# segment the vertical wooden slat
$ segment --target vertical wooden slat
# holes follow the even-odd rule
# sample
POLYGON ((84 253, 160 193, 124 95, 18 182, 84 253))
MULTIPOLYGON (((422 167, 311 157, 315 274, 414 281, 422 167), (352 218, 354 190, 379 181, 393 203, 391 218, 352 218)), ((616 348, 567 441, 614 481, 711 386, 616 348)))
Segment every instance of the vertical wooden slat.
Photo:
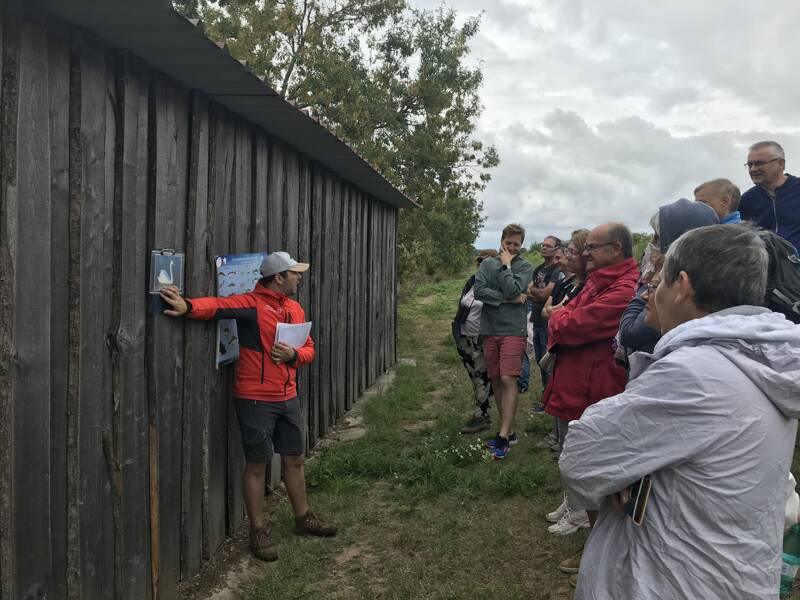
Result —
POLYGON ((148 132, 148 77, 143 66, 129 55, 122 55, 116 61, 116 129, 114 211, 114 268, 112 292, 112 320, 109 339, 109 348, 112 354, 113 437, 109 459, 117 476, 112 483, 119 514, 114 517, 119 535, 116 541, 116 597, 121 598, 147 598, 150 593, 150 549, 148 497, 149 484, 148 461, 147 398, 142 383, 145 378, 145 341, 146 297, 141 287, 147 276, 146 239, 148 132))
POLYGON ((253 250, 257 252, 266 252, 268 247, 268 224, 269 218, 268 209, 269 143, 267 137, 260 132, 255 135, 255 144, 253 168, 254 172, 253 184, 254 194, 254 221, 252 225, 253 231, 253 250))
POLYGON ((334 237, 332 177, 328 171, 321 171, 322 211, 321 215, 323 232, 322 241, 323 256, 322 267, 322 293, 319 319, 318 340, 320 366, 319 421, 320 427, 319 436, 325 435, 331 423, 331 418, 333 401, 331 339, 331 319, 333 300, 334 269, 335 257, 331 249, 334 237))
MULTIPOLYGON (((157 597, 169 598, 174 595, 180 575, 181 453, 182 443, 176 432, 181 432, 183 396, 183 341, 184 321, 159 315, 153 317, 152 350, 150 357, 150 403, 151 435, 158 436, 157 472, 150 475, 157 479, 158 493, 159 578, 157 582, 157 597)), ((149 118, 156 126, 150 129, 155 138, 151 140, 153 193, 151 200, 152 242, 154 248, 167 248, 184 249, 186 226, 186 189, 188 174, 189 99, 186 92, 157 75, 153 82, 153 99, 149 118)))
POLYGON ((336 378, 337 408, 336 415, 337 419, 341 418, 346 410, 347 400, 347 365, 346 360, 347 338, 347 293, 348 273, 347 250, 349 233, 348 204, 348 197, 349 185, 339 180, 337 187, 338 192, 337 197, 339 219, 338 234, 338 244, 335 250, 338 256, 337 278, 338 282, 336 321, 336 339, 335 343, 336 351, 334 355, 336 359, 336 378))
MULTIPOLYGON (((311 262, 310 198, 309 165, 306 156, 299 156, 298 161, 297 186, 297 205, 298 237, 297 258, 298 262, 311 262)), ((298 370, 298 387, 299 397, 306 425, 306 442, 307 448, 311 448, 311 424, 309 386, 311 367, 306 366, 298 370)), ((306 320, 312 320, 312 309, 310 305, 311 291, 311 274, 305 273, 299 292, 299 301, 305 312, 306 320)), ((312 323, 312 337, 316 338, 316 332, 312 323)), ((311 269, 318 268, 312 264, 311 269)))
POLYGON ((347 382, 346 410, 350 410, 358 395, 355 358, 357 324, 355 316, 359 302, 356 287, 356 265, 357 257, 356 252, 357 226, 356 217, 357 213, 356 196, 356 190, 348 187, 347 202, 347 218, 349 225, 349 230, 347 238, 347 253, 348 257, 346 310, 347 330, 346 360, 347 382))
POLYGON ((268 232, 268 253, 283 250, 283 197, 285 184, 284 161, 285 146, 271 138, 269 150, 269 167, 267 200, 268 212, 268 220, 267 224, 268 232))
POLYGON ((310 273, 310 305, 311 319, 313 323, 312 332, 315 342, 315 359, 309 370, 309 411, 308 415, 309 429, 309 445, 314 446, 320 433, 321 386, 320 382, 321 360, 321 324, 320 319, 322 296, 322 283, 324 275, 323 218, 322 194, 319 168, 312 164, 309 168, 308 183, 309 187, 310 227, 310 262, 312 266, 310 273))
MULTIPOLYGON (((251 166, 252 154, 252 138, 249 130, 243 122, 235 122, 235 167, 233 187, 234 191, 231 207, 232 221, 232 237, 230 241, 231 251, 236 254, 250 252, 250 220, 252 213, 251 166)), ((227 505, 229 532, 233 532, 242 525, 244 514, 244 503, 242 485, 244 458, 237 418, 235 414, 233 399, 227 401, 228 411, 228 480, 227 505)))
POLYGON ((329 173, 326 186, 330 200, 329 236, 326 245, 327 252, 330 260, 326 269, 326 274, 330 279, 330 292, 325 307, 329 321, 329 340, 326 353, 326 358, 329 364, 330 374, 329 384, 330 388, 330 401, 328 407, 328 424, 334 424, 339 416, 339 407, 340 403, 338 382, 340 378, 338 355, 339 309, 341 302, 340 290, 341 274, 341 257, 339 251, 341 232, 341 186, 339 180, 329 173))
POLYGON ((16 256, 16 228, 15 224, 17 179, 16 166, 16 139, 18 116, 18 89, 19 29, 17 21, 4 11, 0 31, 0 42, 2 49, 0 53, 0 145, 0 296, 8 300, 0 303, 0 600, 11 600, 16 597, 14 570, 14 547, 15 531, 12 481, 13 477, 13 429, 14 417, 11 387, 11 343, 13 332, 14 310, 14 268, 11 256, 16 256))
POLYGON ((109 357, 104 345, 110 319, 108 289, 109 270, 107 236, 111 227, 106 174, 107 126, 114 127, 114 122, 106 123, 109 85, 105 54, 99 47, 79 43, 76 48, 80 55, 80 128, 81 134, 80 247, 77 255, 72 255, 70 259, 79 263, 80 282, 79 307, 80 313, 79 403, 77 420, 78 426, 80 553, 80 589, 83 597, 112 598, 114 591, 114 544, 111 488, 106 450, 111 432, 111 413, 109 369, 109 357))
POLYGON ((291 256, 296 257, 298 252, 299 204, 299 158, 296 151, 287 148, 284 154, 284 170, 285 180, 282 213, 283 211, 283 230, 284 248, 291 256))
MULTIPOLYGON (((209 549, 213 553, 225 538, 227 519, 227 475, 228 421, 232 367, 224 367, 212 374, 209 389, 209 482, 208 507, 209 529, 209 549)), ((211 125, 209 141, 209 221, 212 226, 210 244, 211 256, 230 253, 229 222, 233 177, 235 134, 229 115, 215 104, 210 119, 211 125)), ((216 342, 216 329, 212 324, 211 338, 216 342)), ((216 279, 216 268, 212 276, 216 279)))
POLYGON ((51 544, 52 560, 50 568, 53 574, 51 594, 55 598, 66 598, 66 467, 66 427, 68 336, 69 310, 68 301, 69 245, 69 82, 70 60, 68 32, 50 25, 48 43, 48 77, 50 112, 51 252, 51 274, 50 354, 51 372, 50 423, 50 470, 51 544))
MULTIPOLYGON (((213 328, 205 324, 191 323, 186 326, 184 353, 184 386, 182 436, 181 493, 181 579, 188 579, 199 570, 207 545, 208 435, 208 408, 207 383, 215 345, 210 339, 213 328)), ((185 292, 188 297, 204 296, 214 292, 209 287, 215 272, 207 252, 208 236, 208 159, 209 129, 208 100, 200 94, 194 94, 192 98, 186 231, 186 279, 185 292)))

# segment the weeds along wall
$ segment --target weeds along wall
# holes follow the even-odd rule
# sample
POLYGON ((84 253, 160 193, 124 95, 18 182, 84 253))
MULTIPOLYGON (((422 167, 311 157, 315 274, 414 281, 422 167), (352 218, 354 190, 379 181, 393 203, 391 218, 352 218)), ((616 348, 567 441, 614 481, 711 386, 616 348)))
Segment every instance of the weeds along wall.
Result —
POLYGON ((3 10, 0 27, 0 417, 0 599, 34 598, 139 599, 175 597, 177 582, 193 575, 244 518, 241 484, 243 457, 230 396, 234 366, 215 370, 216 325, 151 315, 147 306, 149 250, 170 246, 186 252, 186 292, 189 297, 215 293, 213 255, 283 249, 313 266, 301 286, 300 300, 313 324, 318 359, 299 373, 301 395, 311 447, 396 358, 396 207, 379 202, 292 149, 291 139, 279 141, 195 91, 183 88, 132 56, 52 19, 3 10))

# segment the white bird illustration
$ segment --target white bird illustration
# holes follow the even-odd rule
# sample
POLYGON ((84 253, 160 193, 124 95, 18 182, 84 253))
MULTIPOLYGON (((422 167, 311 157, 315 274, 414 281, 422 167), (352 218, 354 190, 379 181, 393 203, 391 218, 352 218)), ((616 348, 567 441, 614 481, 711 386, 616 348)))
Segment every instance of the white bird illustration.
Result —
POLYGON ((169 273, 167 273, 165 269, 161 269, 157 279, 158 279, 159 284, 163 287, 170 285, 172 285, 174 281, 173 276, 173 270, 174 260, 170 260, 169 267, 169 273))

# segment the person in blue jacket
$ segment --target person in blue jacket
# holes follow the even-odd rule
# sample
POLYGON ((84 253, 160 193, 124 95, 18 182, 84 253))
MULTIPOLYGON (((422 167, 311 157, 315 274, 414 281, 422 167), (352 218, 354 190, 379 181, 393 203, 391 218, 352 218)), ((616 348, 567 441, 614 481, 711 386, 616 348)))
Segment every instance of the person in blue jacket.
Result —
POLYGON ((777 233, 789 241, 796 248, 800 248, 800 179, 785 172, 785 154, 781 145, 773 141, 761 141, 750 146, 746 164, 751 179, 755 185, 743 194, 739 209, 743 220, 755 222, 759 226, 777 233))
POLYGON ((734 224, 741 223, 741 212, 738 210, 741 198, 741 194, 739 188, 728 179, 718 178, 703 183, 695 188, 694 193, 696 201, 709 205, 718 215, 720 224, 734 224))

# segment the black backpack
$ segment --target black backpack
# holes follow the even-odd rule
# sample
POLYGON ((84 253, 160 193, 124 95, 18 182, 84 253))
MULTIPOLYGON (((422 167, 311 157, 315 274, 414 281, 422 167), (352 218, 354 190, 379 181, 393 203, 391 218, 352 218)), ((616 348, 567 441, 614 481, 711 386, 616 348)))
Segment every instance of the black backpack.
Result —
POLYGON ((800 324, 800 259, 793 245, 774 232, 760 229, 759 234, 764 242, 769 256, 768 278, 765 305, 775 312, 779 312, 795 323, 800 324))

